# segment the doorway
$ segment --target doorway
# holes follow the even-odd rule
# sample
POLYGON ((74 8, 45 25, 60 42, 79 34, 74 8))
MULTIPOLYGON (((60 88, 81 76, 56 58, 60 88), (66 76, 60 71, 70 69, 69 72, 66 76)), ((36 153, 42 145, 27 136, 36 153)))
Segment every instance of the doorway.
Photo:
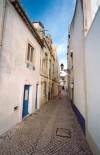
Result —
POLYGON ((35 109, 37 109, 38 96, 38 84, 36 84, 36 96, 35 105, 35 109))
POLYGON ((24 94, 23 103, 23 107, 22 118, 29 114, 28 110, 29 98, 29 88, 30 86, 29 85, 25 85, 24 88, 24 94))

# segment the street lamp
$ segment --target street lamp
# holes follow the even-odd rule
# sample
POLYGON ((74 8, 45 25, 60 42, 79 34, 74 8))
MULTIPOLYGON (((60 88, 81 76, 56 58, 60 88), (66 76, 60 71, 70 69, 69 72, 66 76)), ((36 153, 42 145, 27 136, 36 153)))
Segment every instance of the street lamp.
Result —
POLYGON ((63 71, 70 74, 70 70, 68 69, 64 69, 64 66, 62 62, 60 66, 61 67, 61 71, 63 71))
POLYGON ((59 66, 61 67, 61 71, 62 71, 64 67, 63 63, 59 66))

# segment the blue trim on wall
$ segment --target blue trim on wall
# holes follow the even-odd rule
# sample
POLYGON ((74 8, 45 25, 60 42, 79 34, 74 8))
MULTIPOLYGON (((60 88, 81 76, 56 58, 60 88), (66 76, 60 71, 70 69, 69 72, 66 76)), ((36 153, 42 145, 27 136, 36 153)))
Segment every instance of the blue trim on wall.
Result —
POLYGON ((29 67, 29 63, 28 64, 27 62, 26 67, 29 67))
POLYGON ((74 111, 77 117, 82 129, 85 135, 85 119, 84 118, 78 109, 75 105, 75 103, 74 105, 71 99, 71 104, 74 111))
POLYGON ((33 67, 33 70, 35 70, 35 67, 33 67))
MULTIPOLYGON (((30 64, 28 63, 26 63, 26 67, 30 67, 30 64)), ((32 70, 35 70, 35 67, 32 67, 32 70)))

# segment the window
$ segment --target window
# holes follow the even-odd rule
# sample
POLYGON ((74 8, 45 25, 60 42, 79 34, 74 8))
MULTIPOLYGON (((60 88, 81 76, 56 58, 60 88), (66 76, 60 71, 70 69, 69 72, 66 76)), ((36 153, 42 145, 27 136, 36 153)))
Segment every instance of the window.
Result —
POLYGON ((44 81, 44 94, 46 94, 46 81, 44 81))
POLYGON ((29 44, 28 45, 28 50, 27 55, 27 59, 29 62, 33 62, 33 54, 34 50, 32 46, 29 44))
POLYGON ((41 65, 41 52, 40 54, 40 67, 41 65))
POLYGON ((54 63, 53 65, 53 74, 54 72, 54 63))
POLYGON ((50 81, 49 83, 49 93, 50 91, 50 81))
POLYGON ((49 69, 49 77, 51 77, 51 69, 49 69))
POLYGON ((33 67, 35 67, 35 48, 29 40, 27 38, 27 42, 26 55, 25 62, 29 65, 33 67))
POLYGON ((45 66, 47 69, 48 63, 48 56, 45 52, 45 66))
POLYGON ((49 62, 49 67, 51 70, 51 59, 49 62))

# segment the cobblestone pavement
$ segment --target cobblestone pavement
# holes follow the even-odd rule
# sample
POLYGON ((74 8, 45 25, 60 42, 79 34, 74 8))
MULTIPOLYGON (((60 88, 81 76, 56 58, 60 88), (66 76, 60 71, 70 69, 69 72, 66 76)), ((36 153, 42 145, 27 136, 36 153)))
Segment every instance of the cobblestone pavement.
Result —
POLYGON ((60 99, 57 97, 44 105, 37 111, 17 125, 0 137, 0 155, 92 155, 92 154, 88 145, 85 138, 81 128, 73 111, 67 95, 63 91, 63 97, 64 98, 60 99))

